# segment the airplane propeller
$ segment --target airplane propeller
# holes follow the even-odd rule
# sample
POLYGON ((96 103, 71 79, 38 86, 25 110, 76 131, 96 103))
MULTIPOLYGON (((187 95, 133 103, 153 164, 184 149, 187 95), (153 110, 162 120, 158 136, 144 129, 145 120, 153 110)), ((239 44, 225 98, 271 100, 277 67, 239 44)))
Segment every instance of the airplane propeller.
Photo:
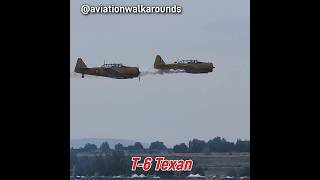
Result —
POLYGON ((140 69, 138 64, 137 67, 139 71, 139 76, 138 74, 139 81, 140 83, 140 73, 141 75, 140 69))

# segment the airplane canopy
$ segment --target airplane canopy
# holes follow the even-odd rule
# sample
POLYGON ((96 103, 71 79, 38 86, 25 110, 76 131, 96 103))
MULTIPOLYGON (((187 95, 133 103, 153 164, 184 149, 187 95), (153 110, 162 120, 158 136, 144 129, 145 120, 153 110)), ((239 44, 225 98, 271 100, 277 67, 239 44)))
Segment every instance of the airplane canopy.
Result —
POLYGON ((116 67, 123 67, 123 65, 121 64, 105 64, 101 66, 107 68, 116 67))
POLYGON ((187 64, 195 64, 199 62, 196 60, 181 60, 176 63, 187 64))

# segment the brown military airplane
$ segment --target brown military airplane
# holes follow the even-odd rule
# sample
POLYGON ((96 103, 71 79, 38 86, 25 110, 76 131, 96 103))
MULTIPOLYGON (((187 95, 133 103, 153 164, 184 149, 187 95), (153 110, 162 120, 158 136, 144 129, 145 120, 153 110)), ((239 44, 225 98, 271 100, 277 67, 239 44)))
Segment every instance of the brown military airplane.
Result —
POLYGON ((167 64, 166 64, 160 56, 161 55, 157 55, 154 64, 154 68, 160 70, 165 71, 169 71, 170 69, 177 70, 182 70, 188 73, 205 73, 212 72, 214 67, 212 63, 201 62, 197 60, 178 60, 173 62, 175 63, 167 64))
POLYGON ((119 79, 123 79, 134 78, 139 76, 140 72, 138 67, 131 67, 125 66, 121 64, 105 64, 105 63, 100 67, 96 67, 88 68, 81 58, 78 58, 77 61, 74 71, 77 73, 78 73, 82 74, 82 78, 84 78, 84 74, 92 75, 97 76, 101 76, 119 79))

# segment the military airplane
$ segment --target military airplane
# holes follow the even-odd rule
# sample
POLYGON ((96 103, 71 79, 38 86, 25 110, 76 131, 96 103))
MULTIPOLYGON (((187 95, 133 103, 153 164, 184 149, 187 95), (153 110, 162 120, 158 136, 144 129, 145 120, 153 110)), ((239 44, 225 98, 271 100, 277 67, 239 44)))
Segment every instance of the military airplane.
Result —
POLYGON ((82 74, 82 78, 84 78, 84 74, 92 75, 97 76, 101 76, 119 79, 126 79, 138 77, 140 74, 139 68, 137 67, 133 67, 125 66, 121 64, 108 64, 104 63, 102 66, 98 67, 96 67, 88 68, 81 58, 78 58, 77 61, 74 71, 74 72, 82 74))
POLYGON ((212 63, 201 62, 197 60, 177 60, 170 64, 166 64, 163 60, 160 55, 157 55, 155 59, 154 66, 154 68, 163 71, 169 71, 170 69, 177 70, 181 70, 188 73, 208 73, 213 71, 213 68, 215 68, 212 63))

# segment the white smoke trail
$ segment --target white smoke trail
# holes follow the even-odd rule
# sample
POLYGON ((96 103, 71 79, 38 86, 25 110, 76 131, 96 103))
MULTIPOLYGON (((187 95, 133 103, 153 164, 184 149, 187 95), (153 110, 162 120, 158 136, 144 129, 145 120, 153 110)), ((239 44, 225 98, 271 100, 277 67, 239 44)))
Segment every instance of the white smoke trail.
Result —
POLYGON ((141 70, 140 73, 141 78, 142 76, 155 75, 171 74, 181 73, 185 73, 185 71, 183 70, 158 70, 152 69, 154 70, 141 70))

